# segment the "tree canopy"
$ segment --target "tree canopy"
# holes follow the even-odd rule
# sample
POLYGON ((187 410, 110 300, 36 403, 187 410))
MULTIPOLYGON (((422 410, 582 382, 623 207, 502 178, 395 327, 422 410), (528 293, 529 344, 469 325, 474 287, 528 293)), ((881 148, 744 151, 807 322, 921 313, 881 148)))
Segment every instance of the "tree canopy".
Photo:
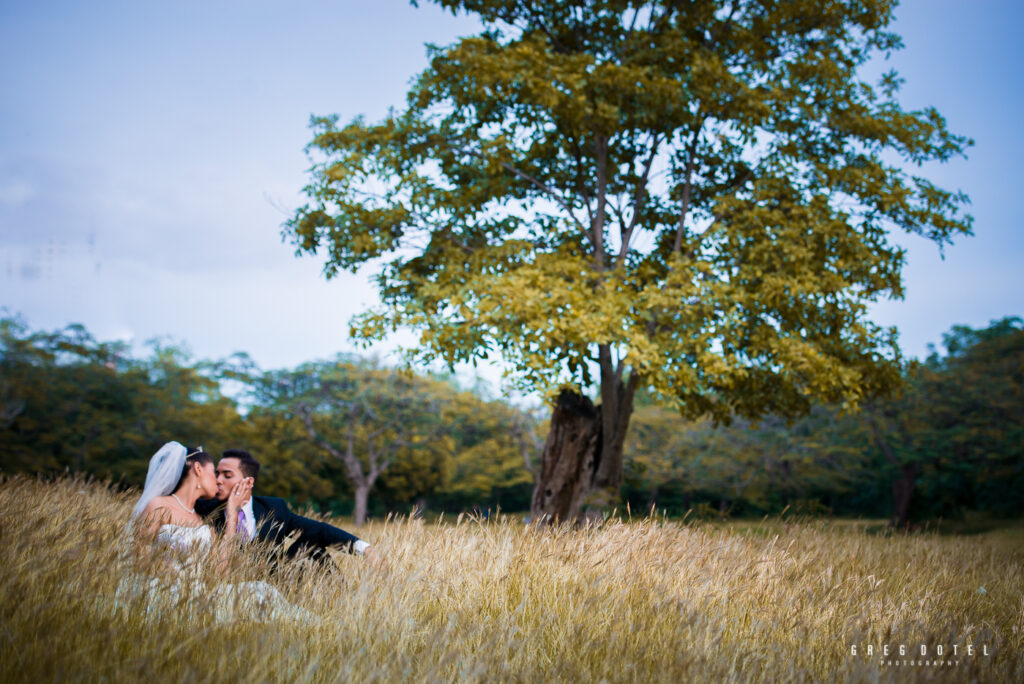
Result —
POLYGON ((895 227, 945 243, 971 227, 964 194, 942 190, 903 167, 960 154, 970 141, 951 133, 936 110, 904 112, 895 98, 901 80, 891 71, 875 86, 860 81, 857 70, 875 53, 899 48, 900 38, 887 30, 895 2, 840 1, 799 3, 750 0, 692 2, 440 0, 442 7, 478 14, 488 31, 430 51, 431 62, 409 91, 408 106, 377 124, 316 119, 312 151, 318 157, 306 190, 311 201, 285 227, 300 252, 326 254, 326 275, 383 259, 378 281, 385 306, 358 319, 354 332, 372 340, 401 325, 421 330, 419 356, 466 362, 499 351, 531 388, 550 388, 567 379, 589 384, 596 368, 622 379, 635 371, 661 398, 693 415, 805 411, 812 396, 850 402, 893 381, 897 351, 892 335, 866 320, 865 303, 902 292, 903 252, 888 236, 895 227))
POLYGON ((883 330, 867 318, 868 303, 902 295, 903 250, 891 239, 893 230, 919 234, 943 246, 972 227, 965 194, 940 188, 910 169, 962 154, 972 142, 951 132, 934 108, 905 112, 896 98, 902 79, 892 70, 874 84, 862 81, 859 70, 873 56, 900 48, 900 38, 890 30, 895 0, 694 0, 679 3, 627 0, 437 0, 445 9, 476 14, 487 30, 449 46, 429 48, 430 65, 411 86, 406 106, 373 125, 359 118, 341 126, 333 115, 315 119, 308 202, 283 229, 299 253, 324 254, 326 275, 379 263, 378 287, 384 305, 353 320, 353 334, 372 342, 402 325, 420 332, 412 357, 466 363, 497 354, 526 388, 550 392, 564 382, 598 390, 601 441, 591 481, 614 492, 621 481, 621 452, 638 386, 690 417, 707 414, 720 421, 769 413, 806 414, 815 399, 853 406, 899 383, 899 353, 894 330, 883 330))

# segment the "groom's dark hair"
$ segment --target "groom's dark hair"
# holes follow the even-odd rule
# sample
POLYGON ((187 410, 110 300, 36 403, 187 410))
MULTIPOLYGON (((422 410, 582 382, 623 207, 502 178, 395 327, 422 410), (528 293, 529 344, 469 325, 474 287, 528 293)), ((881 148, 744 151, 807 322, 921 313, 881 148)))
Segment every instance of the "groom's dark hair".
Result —
POLYGON ((260 468, 260 464, 249 452, 239 449, 227 449, 222 454, 222 458, 233 458, 239 460, 239 468, 242 474, 246 477, 252 477, 255 482, 260 468))

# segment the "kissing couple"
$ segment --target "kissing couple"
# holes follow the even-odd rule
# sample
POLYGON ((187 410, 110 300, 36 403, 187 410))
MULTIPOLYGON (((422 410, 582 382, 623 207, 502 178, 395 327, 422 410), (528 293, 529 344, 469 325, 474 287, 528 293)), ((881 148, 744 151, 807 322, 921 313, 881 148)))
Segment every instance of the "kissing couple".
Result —
MULTIPOLYGON (((182 591, 195 582, 208 564, 221 576, 226 576, 231 554, 242 544, 258 541, 280 549, 287 546, 285 557, 292 558, 301 552, 324 563, 330 558, 328 548, 340 548, 377 562, 377 555, 368 543, 337 527, 293 513, 281 498, 257 496, 253 492, 261 464, 246 451, 233 449, 224 452, 215 468, 212 457, 201 447, 190 449, 172 440, 159 449, 151 459, 143 492, 132 511, 131 522, 140 553, 156 571, 155 576, 127 577, 118 590, 118 604, 140 596, 145 602, 148 615, 180 611, 194 612, 200 602, 183 600, 182 591)), ((273 586, 261 581, 230 584, 218 583, 212 590, 218 622, 242 618, 310 617, 287 602, 273 586)))

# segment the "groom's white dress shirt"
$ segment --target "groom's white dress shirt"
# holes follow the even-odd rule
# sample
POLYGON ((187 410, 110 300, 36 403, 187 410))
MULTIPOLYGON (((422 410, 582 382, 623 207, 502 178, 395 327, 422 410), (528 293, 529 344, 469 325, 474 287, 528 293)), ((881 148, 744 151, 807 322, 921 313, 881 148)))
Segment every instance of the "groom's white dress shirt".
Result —
MULTIPOLYGON (((256 535, 256 525, 253 510, 253 500, 251 496, 241 509, 245 515, 244 523, 247 530, 246 543, 253 540, 256 535)), ((228 524, 237 525, 237 519, 233 521, 226 521, 228 524)))

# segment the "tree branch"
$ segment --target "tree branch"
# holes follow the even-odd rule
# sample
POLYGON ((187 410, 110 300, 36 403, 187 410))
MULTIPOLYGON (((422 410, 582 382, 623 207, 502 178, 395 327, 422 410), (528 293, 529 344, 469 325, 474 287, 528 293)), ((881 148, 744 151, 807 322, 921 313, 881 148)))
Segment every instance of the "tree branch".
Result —
POLYGON ((542 191, 554 201, 579 228, 586 231, 586 227, 574 213, 571 207, 561 195, 554 189, 533 176, 504 161, 491 159, 482 152, 458 146, 448 138, 449 145, 457 151, 487 161, 495 162, 501 167, 513 173, 542 191))
POLYGON ((692 175, 694 170, 696 149, 702 128, 705 119, 701 118, 699 123, 695 130, 691 141, 687 151, 687 163, 680 215, 672 252, 677 255, 681 250, 683 236, 685 229, 685 220, 689 210, 692 188, 692 175))
POLYGON ((622 233, 620 251, 613 268, 617 268, 623 262, 628 251, 631 238, 648 197, 647 187, 651 170, 660 144, 659 135, 654 132, 651 143, 651 152, 645 164, 641 178, 638 182, 633 202, 634 210, 629 226, 622 233))
POLYGON ((627 33, 631 34, 634 30, 640 11, 641 7, 637 6, 634 10, 634 14, 630 23, 627 33))
MULTIPOLYGON (((568 203, 553 189, 539 180, 528 174, 516 168, 507 162, 499 161, 499 165, 526 180, 543 191, 564 210, 570 219, 581 229, 586 230, 586 228, 574 213, 568 203)), ((471 153, 476 155, 483 158, 483 155, 479 153, 471 153)))
POLYGON ((582 153, 576 138, 572 136, 573 156, 576 162, 576 181, 577 189, 584 204, 587 214, 588 220, 592 223, 594 219, 594 215, 590 205, 590 199, 589 194, 586 189, 586 185, 583 172, 582 153))
POLYGON ((304 424, 311 439, 314 443, 342 462, 345 466, 353 483, 359 485, 365 484, 365 477, 361 465, 354 454, 354 439, 351 426, 349 427, 347 451, 343 452, 339 450, 319 435, 313 424, 312 415, 312 409, 304 402, 298 405, 297 413, 304 424))
POLYGON ((594 257, 595 267, 599 273, 605 270, 603 236, 606 217, 606 206, 608 142, 607 137, 599 134, 595 136, 595 156, 598 186, 597 191, 597 202, 595 219, 592 223, 590 235, 594 250, 594 257))
POLYGON ((880 426, 876 417, 869 412, 868 415, 874 438, 884 456, 892 465, 896 466, 900 465, 899 459, 896 458, 883 434, 880 426))

